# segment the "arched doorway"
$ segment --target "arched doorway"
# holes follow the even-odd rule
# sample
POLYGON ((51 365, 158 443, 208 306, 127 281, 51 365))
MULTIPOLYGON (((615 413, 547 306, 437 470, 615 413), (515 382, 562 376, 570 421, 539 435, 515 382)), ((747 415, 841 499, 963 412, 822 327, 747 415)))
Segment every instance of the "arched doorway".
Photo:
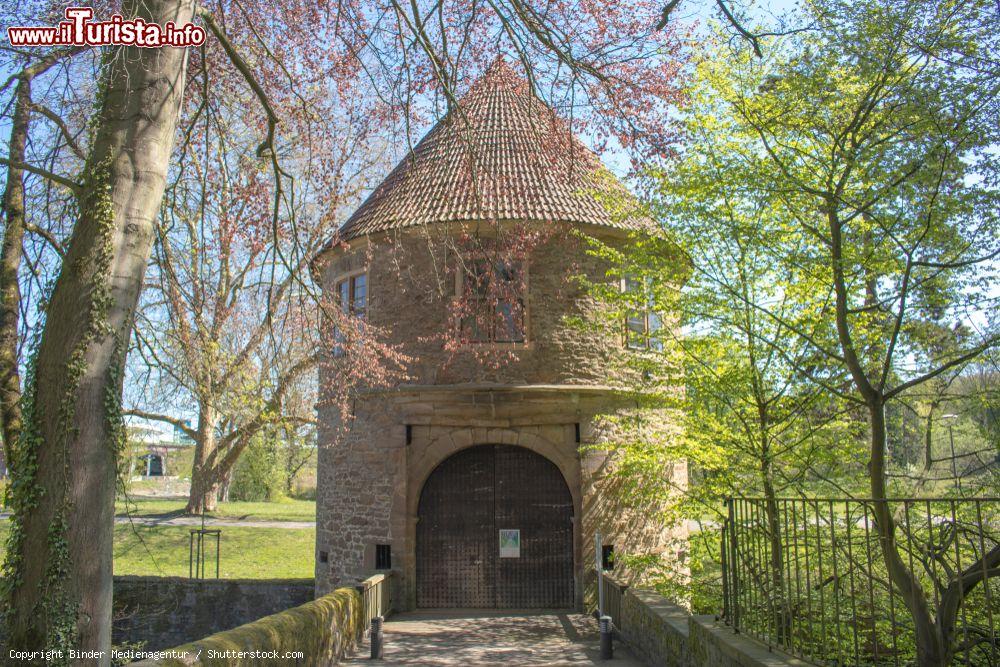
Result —
POLYGON ((163 476, 164 472, 163 460, 162 456, 155 454, 146 454, 139 457, 143 469, 142 474, 147 477, 154 476, 163 476))
POLYGON ((571 494, 558 467, 543 456, 524 448, 506 445, 480 445, 460 451, 439 464, 425 482, 419 499, 416 548, 417 607, 427 608, 571 608, 574 601, 573 559, 573 504, 571 494))

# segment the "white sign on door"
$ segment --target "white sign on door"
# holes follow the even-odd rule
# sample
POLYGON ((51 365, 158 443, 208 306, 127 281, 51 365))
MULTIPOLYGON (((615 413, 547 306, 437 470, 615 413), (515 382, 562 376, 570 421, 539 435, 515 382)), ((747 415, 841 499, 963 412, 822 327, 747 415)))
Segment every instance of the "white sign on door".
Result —
POLYGON ((520 529, 501 529, 499 532, 500 558, 520 558, 520 529))

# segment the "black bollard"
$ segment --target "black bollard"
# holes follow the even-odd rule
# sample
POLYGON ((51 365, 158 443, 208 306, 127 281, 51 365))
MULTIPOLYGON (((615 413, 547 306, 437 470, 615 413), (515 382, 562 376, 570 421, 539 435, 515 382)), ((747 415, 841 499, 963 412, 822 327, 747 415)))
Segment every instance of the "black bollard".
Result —
POLYGON ((381 660, 383 657, 383 632, 382 634, 383 619, 380 615, 372 619, 371 624, 370 642, 371 648, 370 659, 375 660, 381 660))
POLYGON ((612 629, 612 621, 611 617, 606 615, 601 617, 599 621, 600 635, 600 656, 602 660, 609 660, 613 658, 612 629))

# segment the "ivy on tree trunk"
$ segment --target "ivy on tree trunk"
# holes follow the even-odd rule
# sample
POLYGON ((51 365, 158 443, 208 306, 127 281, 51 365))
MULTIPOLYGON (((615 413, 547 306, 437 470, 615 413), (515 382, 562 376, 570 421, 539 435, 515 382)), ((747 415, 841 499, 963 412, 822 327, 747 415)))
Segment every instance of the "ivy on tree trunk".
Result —
MULTIPOLYGON (((123 364, 135 309, 151 249, 153 226, 163 193, 186 71, 186 49, 107 48, 79 212, 64 260, 46 308, 46 320, 32 360, 25 399, 24 428, 15 453, 13 506, 14 514, 4 570, 4 591, 8 607, 8 645, 20 649, 104 650, 105 664, 110 661, 114 503, 119 451, 123 441, 120 402, 123 364)), ((188 0, 156 0, 140 3, 129 0, 123 7, 122 15, 143 17, 147 22, 184 24, 192 18, 192 3, 188 0)))

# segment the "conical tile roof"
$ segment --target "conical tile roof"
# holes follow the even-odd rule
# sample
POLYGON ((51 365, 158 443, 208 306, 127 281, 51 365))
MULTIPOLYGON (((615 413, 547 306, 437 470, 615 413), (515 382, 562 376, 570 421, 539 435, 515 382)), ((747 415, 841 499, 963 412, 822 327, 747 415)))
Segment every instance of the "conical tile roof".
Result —
POLYGON ((623 220, 611 215, 599 199, 601 193, 628 196, 623 186, 603 168, 598 157, 571 134, 566 123, 533 94, 525 81, 500 57, 472 87, 453 110, 436 124, 341 227, 341 238, 347 239, 388 230, 439 222, 500 221, 565 222, 597 225, 622 229, 639 229, 651 223, 637 218, 623 220))

